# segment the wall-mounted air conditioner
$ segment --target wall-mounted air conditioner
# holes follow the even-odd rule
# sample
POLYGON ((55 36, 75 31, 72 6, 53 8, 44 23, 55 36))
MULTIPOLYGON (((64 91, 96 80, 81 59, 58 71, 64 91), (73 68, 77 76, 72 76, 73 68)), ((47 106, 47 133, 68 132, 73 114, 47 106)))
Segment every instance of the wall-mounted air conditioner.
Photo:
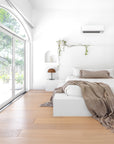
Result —
POLYGON ((83 33, 103 33, 104 31, 104 26, 102 25, 84 25, 86 26, 82 26, 82 28, 81 28, 83 33))

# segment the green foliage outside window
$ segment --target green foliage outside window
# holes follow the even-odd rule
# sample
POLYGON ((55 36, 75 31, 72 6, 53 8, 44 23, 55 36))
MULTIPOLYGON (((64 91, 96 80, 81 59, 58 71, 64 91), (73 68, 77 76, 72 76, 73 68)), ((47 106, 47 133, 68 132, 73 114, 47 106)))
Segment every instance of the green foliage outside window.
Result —
MULTIPOLYGON (((12 76, 11 72, 12 68, 12 38, 4 33, 2 32, 0 32, 0 81, 1 79, 4 83, 8 83, 12 76)), ((15 74, 16 83, 18 83, 23 84, 24 74, 23 76, 24 66, 24 46, 23 41, 17 40, 15 42, 16 46, 15 51, 15 66, 16 76, 15 74)), ((25 37, 25 32, 23 28, 14 16, 4 9, 2 8, 0 8, 0 23, 2 24, 16 33, 23 37, 25 37)))
POLYGON ((0 75, 0 79, 5 83, 8 83, 10 79, 10 76, 7 74, 2 74, 4 75, 0 75))
POLYGON ((17 73, 16 73, 15 77, 17 85, 18 83, 23 84, 24 80, 24 75, 22 73, 21 75, 17 73))
POLYGON ((22 26, 14 16, 4 9, 2 8, 0 8, 0 23, 7 27, 16 33, 23 37, 25 37, 25 31, 23 27, 22 26))

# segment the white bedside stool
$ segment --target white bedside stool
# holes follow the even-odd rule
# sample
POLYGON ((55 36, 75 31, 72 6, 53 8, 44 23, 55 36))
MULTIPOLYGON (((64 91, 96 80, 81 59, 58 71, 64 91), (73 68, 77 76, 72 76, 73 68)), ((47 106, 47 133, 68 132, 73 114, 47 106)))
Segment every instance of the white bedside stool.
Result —
POLYGON ((53 80, 46 80, 45 89, 47 91, 54 91, 54 89, 58 87, 59 85, 59 87, 63 85, 64 83, 64 81, 60 80, 55 80, 57 79, 53 80))
POLYGON ((59 80, 46 80, 45 90, 48 91, 54 91, 54 90, 57 86, 59 82, 59 80))

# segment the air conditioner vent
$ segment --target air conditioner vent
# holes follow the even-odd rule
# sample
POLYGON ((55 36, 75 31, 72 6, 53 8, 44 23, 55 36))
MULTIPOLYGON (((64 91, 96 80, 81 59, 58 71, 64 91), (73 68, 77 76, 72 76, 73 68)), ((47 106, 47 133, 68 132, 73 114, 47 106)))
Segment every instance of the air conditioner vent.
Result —
POLYGON ((98 26, 92 25, 84 25, 86 26, 82 26, 82 32, 85 33, 103 33, 104 31, 104 26, 96 25, 98 26))

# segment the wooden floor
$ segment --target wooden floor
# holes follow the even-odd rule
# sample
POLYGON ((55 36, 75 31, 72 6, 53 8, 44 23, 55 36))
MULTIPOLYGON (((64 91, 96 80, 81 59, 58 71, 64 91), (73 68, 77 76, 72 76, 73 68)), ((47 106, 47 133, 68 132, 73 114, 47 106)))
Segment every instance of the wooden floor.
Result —
POLYGON ((107 130, 102 126, 95 120, 91 118, 87 117, 83 118, 79 117, 68 117, 60 118, 62 117, 55 118, 52 116, 53 112, 52 108, 42 107, 39 105, 49 100, 51 93, 43 91, 30 91, 17 101, 7 108, 7 109, 0 113, 0 144, 114 144, 114 133, 113 133, 108 130, 107 130))

